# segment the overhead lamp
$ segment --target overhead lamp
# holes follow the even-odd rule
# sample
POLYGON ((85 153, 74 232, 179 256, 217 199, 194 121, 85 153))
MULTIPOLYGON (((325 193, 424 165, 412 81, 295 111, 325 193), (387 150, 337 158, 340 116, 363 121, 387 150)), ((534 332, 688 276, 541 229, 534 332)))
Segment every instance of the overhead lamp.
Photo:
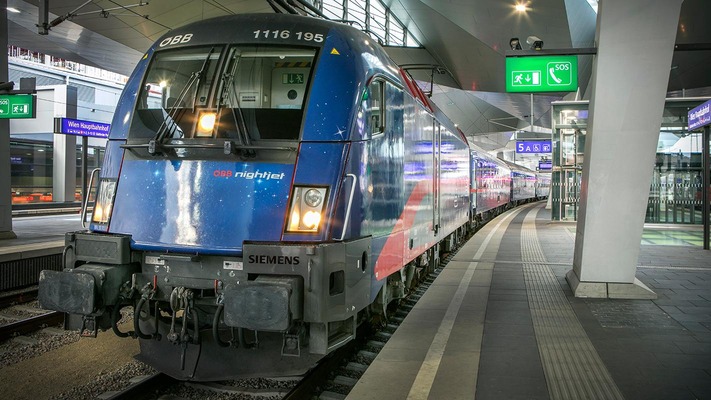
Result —
POLYGON ((17 8, 11 7, 6 7, 6 10, 13 13, 20 13, 20 9, 19 11, 17 8))
POLYGON ((526 5, 521 3, 517 3, 515 6, 515 10, 518 12, 526 12, 527 10, 527 9, 526 5))
POLYGON ((530 47, 531 50, 541 50, 543 47, 543 42, 539 37, 535 36, 532 35, 527 38, 527 43, 530 47))
POLYGON ((510 41, 510 46, 512 50, 522 50, 521 44, 519 38, 511 38, 510 41))

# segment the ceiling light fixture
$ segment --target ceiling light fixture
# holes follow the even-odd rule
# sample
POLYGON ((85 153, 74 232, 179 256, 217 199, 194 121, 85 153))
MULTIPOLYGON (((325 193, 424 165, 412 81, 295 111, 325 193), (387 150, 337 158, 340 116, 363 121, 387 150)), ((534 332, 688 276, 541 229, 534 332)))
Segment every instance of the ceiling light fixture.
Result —
POLYGON ((7 11, 14 13, 20 13, 20 10, 17 9, 13 7, 6 7, 7 11))
POLYGON ((525 4, 521 3, 517 3, 515 6, 515 10, 518 12, 526 12, 527 10, 527 8, 525 4))

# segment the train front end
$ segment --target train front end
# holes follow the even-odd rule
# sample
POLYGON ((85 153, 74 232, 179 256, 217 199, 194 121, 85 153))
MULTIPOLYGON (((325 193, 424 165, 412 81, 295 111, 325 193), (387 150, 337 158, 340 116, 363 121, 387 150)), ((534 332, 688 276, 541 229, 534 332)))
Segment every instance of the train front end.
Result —
POLYGON ((347 227, 356 178, 345 170, 349 147, 348 134, 358 91, 356 65, 348 40, 330 31, 332 24, 307 18, 256 15, 219 19, 174 30, 157 42, 138 65, 117 108, 101 174, 89 231, 66 234, 65 272, 43 271, 40 281, 41 306, 73 314, 72 321, 86 336, 111 327, 117 335, 141 338, 141 360, 179 379, 207 380, 302 373, 323 356, 354 337, 358 313, 370 303, 369 237, 349 240, 347 227), (120 309, 130 306, 134 311, 133 326, 120 326, 120 309))

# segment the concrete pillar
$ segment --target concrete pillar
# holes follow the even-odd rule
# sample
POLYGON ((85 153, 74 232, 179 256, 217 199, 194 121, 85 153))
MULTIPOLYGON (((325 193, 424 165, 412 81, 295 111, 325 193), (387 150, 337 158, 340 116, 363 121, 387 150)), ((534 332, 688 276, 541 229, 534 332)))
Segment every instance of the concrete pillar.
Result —
MULTIPOLYGON (((12 212, 10 160, 10 137, 9 120, 5 119, 0 119, 0 239, 8 239, 17 238, 12 229, 12 212)), ((0 0, 0 82, 4 82, 8 80, 8 66, 7 49, 8 41, 7 0, 0 0)))
MULTIPOLYGON (((53 142, 53 202, 75 202, 76 175, 76 162, 77 158, 76 145, 76 136, 72 135, 55 134, 53 142)), ((54 104, 66 105, 65 111, 57 115, 59 117, 64 117, 76 119, 77 111, 77 91, 76 87, 68 86, 57 86, 54 92, 54 100, 61 99, 54 104)))
POLYGON ((635 278, 649 188, 651 180, 682 0, 628 0, 624 1, 604 0, 599 3, 596 38, 598 53, 594 60, 586 152, 584 160, 573 269, 566 275, 576 297, 645 298, 656 298, 655 294, 635 278))

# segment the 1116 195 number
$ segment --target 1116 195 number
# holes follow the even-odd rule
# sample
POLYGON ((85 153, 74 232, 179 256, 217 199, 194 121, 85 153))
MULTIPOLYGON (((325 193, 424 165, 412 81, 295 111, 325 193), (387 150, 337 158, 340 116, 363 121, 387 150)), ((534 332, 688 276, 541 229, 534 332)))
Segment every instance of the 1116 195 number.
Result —
POLYGON ((255 39, 261 38, 268 39, 285 39, 294 38, 298 40, 307 41, 311 41, 321 43, 324 39, 323 34, 317 34, 310 32, 301 32, 301 31, 292 33, 291 31, 287 30, 257 30, 253 32, 255 39))

